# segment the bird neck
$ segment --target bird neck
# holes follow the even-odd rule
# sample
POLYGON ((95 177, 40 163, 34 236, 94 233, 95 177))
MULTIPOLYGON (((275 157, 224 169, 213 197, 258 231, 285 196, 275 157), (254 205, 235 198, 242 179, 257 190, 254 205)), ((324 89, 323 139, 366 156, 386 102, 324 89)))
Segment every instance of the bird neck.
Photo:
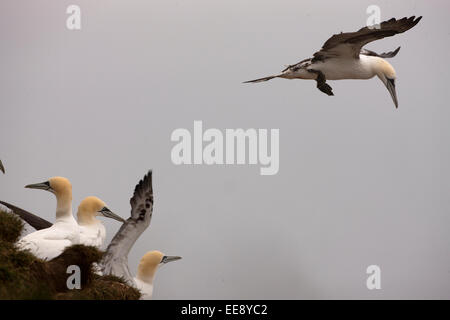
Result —
POLYGON ((63 194, 61 195, 56 195, 57 201, 56 216, 56 220, 69 218, 72 217, 72 196, 67 194, 63 194))
POLYGON ((152 268, 150 269, 144 270, 138 269, 137 278, 146 283, 150 285, 153 285, 153 281, 155 276, 156 270, 158 268, 152 268))
POLYGON ((395 78, 395 71, 391 64, 384 59, 380 57, 372 56, 367 56, 366 59, 371 66, 372 69, 375 75, 376 74, 382 80, 386 78, 386 77, 391 78, 395 78))
POLYGON ((91 225, 93 226, 98 224, 102 222, 96 218, 93 214, 82 210, 78 210, 77 214, 78 222, 81 225, 91 225))

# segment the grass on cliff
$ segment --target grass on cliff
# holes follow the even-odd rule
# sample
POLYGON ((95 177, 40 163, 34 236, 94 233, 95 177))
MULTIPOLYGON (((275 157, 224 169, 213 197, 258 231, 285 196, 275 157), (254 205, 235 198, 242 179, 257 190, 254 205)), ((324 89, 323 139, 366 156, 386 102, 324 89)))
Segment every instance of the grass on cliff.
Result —
POLYGON ((93 247, 89 247, 81 245, 75 245, 68 248, 58 257, 49 261, 42 261, 27 251, 18 250, 14 244, 20 237, 24 228, 24 222, 17 216, 0 209, 0 299, 75 299, 79 300, 94 299, 101 299, 106 300, 139 299, 140 295, 139 291, 127 285, 122 279, 112 276, 98 276, 93 272, 92 263, 99 262, 103 253, 93 247), (70 274, 66 273, 68 265, 79 265, 81 272, 81 289, 67 289, 66 281, 70 274))

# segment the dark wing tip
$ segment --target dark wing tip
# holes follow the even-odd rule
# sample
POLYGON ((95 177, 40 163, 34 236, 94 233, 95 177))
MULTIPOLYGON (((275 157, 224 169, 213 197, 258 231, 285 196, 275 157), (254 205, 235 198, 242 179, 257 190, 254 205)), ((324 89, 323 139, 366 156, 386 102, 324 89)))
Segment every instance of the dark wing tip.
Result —
POLYGON ((414 22, 414 26, 415 25, 422 19, 422 16, 419 16, 419 18, 418 16, 414 22))
POLYGON ((422 16, 420 16, 416 18, 415 16, 410 16, 412 17, 404 17, 400 19, 392 18, 388 20, 383 22, 380 24, 381 28, 379 29, 384 30, 391 30, 397 33, 401 33, 406 31, 412 28, 413 27, 421 20, 422 16))
POLYGON ((32 213, 13 205, 4 201, 0 200, 0 204, 1 204, 9 209, 27 223, 37 230, 39 230, 51 227, 52 223, 32 213))
POLYGON ((138 200, 138 199, 143 197, 147 192, 149 195, 149 200, 153 205, 153 198, 152 177, 152 170, 149 170, 147 173, 139 182, 135 187, 134 193, 132 198, 130 199, 130 203, 132 207, 133 208, 138 200))
POLYGON ((380 54, 379 56, 383 58, 392 58, 396 56, 399 51, 401 47, 399 46, 398 48, 393 51, 385 53, 380 54))

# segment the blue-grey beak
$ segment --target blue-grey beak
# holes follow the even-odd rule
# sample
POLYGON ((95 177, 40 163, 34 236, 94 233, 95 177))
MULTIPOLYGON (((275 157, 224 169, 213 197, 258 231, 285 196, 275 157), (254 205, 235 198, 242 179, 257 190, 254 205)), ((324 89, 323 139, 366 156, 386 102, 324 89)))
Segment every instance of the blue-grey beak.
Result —
POLYGON ((163 256, 163 257, 160 263, 163 264, 170 263, 168 262, 176 261, 182 259, 182 257, 178 256, 163 256))
POLYGON ((395 86, 395 79, 393 79, 387 78, 386 84, 385 84, 389 92, 390 93, 396 108, 398 108, 398 103, 395 86))
POLYGON ((53 192, 53 190, 50 186, 50 182, 49 181, 45 181, 45 182, 33 184, 26 185, 25 188, 35 189, 39 189, 48 191, 53 192))
POLYGON ((102 216, 116 220, 121 222, 125 222, 125 220, 121 217, 114 213, 108 208, 107 207, 103 207, 99 212, 102 216))

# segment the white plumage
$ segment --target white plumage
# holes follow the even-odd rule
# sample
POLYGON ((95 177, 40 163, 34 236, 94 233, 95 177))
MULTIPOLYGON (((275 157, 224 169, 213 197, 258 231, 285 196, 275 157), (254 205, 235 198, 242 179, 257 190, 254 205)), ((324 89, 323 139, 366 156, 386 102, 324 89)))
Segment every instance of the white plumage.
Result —
POLYGON ((78 244, 80 239, 80 234, 79 227, 72 214, 72 187, 68 179, 61 177, 54 177, 43 183, 39 183, 26 186, 27 188, 42 189, 54 193, 57 201, 56 217, 56 221, 51 227, 34 232, 25 236, 17 242, 17 247, 23 250, 28 250, 39 258, 49 260, 61 254, 64 249, 69 246, 74 244, 78 244))
POLYGON ((121 217, 112 212, 102 200, 93 196, 83 199, 78 208, 77 214, 80 236, 80 244, 97 247, 99 249, 101 248, 106 237, 106 230, 102 222, 95 217, 102 216, 114 219, 121 222, 126 222, 121 217))
POLYGON ((28 250, 39 258, 46 260, 50 260, 58 256, 63 252, 65 248, 74 244, 78 244, 80 239, 77 222, 72 217, 73 221, 68 220, 64 221, 59 220, 54 223, 52 227, 34 232, 24 237, 17 242, 17 247, 23 250, 28 250))
POLYGON ((106 231, 104 226, 97 216, 102 216, 123 222, 126 221, 109 210, 104 202, 98 198, 93 196, 87 197, 80 203, 77 213, 78 222, 73 218, 71 205, 72 195, 72 191, 70 183, 67 179, 59 177, 55 177, 46 182, 27 186, 29 188, 41 189, 49 191, 56 195, 57 201, 56 221, 53 225, 49 222, 29 212, 4 202, 1 203, 6 205, 28 222, 34 227, 39 230, 24 237, 17 242, 18 249, 28 250, 40 258, 49 260, 61 254, 66 247, 75 244, 80 244, 97 247, 100 250, 106 237, 106 231))

